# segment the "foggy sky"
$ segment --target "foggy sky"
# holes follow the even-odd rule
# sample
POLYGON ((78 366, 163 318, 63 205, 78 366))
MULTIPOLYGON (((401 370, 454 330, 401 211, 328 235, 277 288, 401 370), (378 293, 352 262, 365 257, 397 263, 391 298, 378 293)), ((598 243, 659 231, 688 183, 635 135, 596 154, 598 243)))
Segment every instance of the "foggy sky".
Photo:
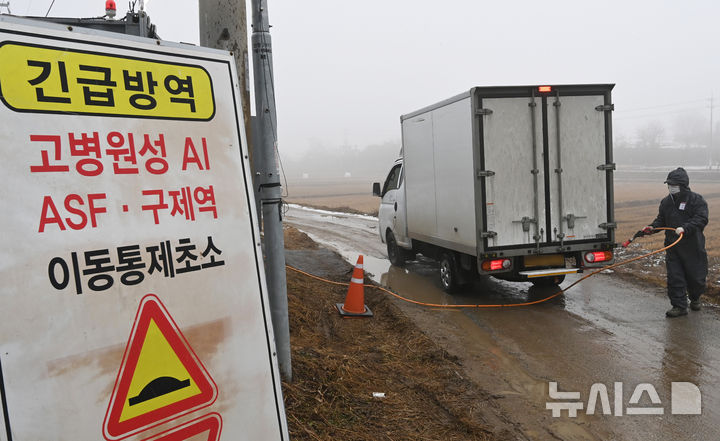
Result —
MULTIPOLYGON (((678 118, 692 116, 698 120, 704 117, 709 127, 709 97, 715 93, 715 122, 720 118, 720 2, 709 0, 683 2, 659 0, 585 2, 576 0, 514 1, 444 0, 366 0, 361 2, 337 0, 268 0, 273 46, 280 150, 284 156, 297 156, 319 146, 327 148, 358 147, 400 139, 399 116, 477 86, 544 84, 616 83, 614 125, 617 136, 634 136, 640 126, 660 120, 671 131, 678 118)), ((146 8, 161 37, 168 40, 198 43, 197 0, 151 0, 146 8)), ((56 0, 50 16, 95 16, 104 14, 103 0, 56 0)), ((52 0, 10 0, 12 12, 17 15, 44 15, 52 0)), ((118 0, 118 17, 125 14, 127 2, 118 0)))

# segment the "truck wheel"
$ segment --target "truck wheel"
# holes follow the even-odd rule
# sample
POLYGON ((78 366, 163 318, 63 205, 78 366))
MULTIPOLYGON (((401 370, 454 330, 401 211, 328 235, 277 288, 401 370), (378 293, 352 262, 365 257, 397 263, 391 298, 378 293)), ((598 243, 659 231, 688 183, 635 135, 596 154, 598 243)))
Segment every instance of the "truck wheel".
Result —
POLYGON ((392 232, 388 232, 387 235, 386 240, 388 257, 392 265, 396 266, 401 267, 405 264, 406 260, 406 255, 405 251, 398 246, 396 241, 392 232))
POLYGON ((449 293, 455 292, 460 286, 460 276, 458 266, 453 254, 449 253, 443 253, 440 257, 439 263, 440 265, 440 280, 443 290, 449 293))
POLYGON ((555 276, 536 278, 530 280, 535 286, 544 287, 558 285, 562 283, 565 279, 565 275, 558 275, 560 276, 555 276))

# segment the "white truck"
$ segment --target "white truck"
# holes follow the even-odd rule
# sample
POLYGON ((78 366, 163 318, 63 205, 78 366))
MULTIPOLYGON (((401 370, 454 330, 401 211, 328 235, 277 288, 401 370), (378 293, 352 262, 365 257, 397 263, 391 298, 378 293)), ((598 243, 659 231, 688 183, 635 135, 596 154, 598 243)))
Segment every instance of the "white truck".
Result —
POLYGON ((392 264, 400 266, 418 253, 439 261, 441 284, 446 291, 453 291, 482 273, 513 281, 530 281, 536 284, 558 284, 568 274, 612 263, 616 227, 613 208, 612 104, 611 97, 612 84, 581 85, 475 87, 464 93, 401 117, 402 135, 401 156, 392 167, 383 185, 373 183, 373 194, 382 198, 379 211, 379 232, 392 264))

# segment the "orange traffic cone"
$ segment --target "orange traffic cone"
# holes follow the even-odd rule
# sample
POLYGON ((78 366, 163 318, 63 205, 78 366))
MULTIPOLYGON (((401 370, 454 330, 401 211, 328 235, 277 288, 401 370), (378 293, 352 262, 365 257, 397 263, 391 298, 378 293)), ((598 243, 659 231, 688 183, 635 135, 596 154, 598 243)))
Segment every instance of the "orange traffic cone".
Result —
POLYGON ((341 303, 335 304, 341 316, 346 317, 372 317, 373 313, 364 303, 364 287, 363 256, 359 255, 351 280, 346 298, 344 304, 341 303))

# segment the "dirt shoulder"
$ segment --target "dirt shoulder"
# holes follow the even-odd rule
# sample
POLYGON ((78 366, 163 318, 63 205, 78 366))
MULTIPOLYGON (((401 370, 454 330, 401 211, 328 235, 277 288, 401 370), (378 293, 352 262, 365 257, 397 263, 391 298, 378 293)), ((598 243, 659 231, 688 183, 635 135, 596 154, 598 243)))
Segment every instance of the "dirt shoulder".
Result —
MULTIPOLYGON (((348 288, 315 280, 294 271, 287 270, 293 374, 293 381, 282 383, 291 438, 295 440, 487 440, 524 439, 500 413, 492 397, 471 381, 457 358, 450 355, 422 332, 386 296, 365 289, 365 303, 375 313, 371 319, 342 319, 334 306, 344 300, 348 288), (385 393, 385 398, 373 398, 373 392, 385 393)), ((301 265, 303 258, 312 258, 314 252, 323 252, 305 234, 286 227, 286 242, 288 249, 294 250, 291 260, 301 265), (308 251, 300 258, 297 251, 308 251)), ((331 280, 348 282, 353 268, 336 255, 335 270, 326 275, 331 280)))

